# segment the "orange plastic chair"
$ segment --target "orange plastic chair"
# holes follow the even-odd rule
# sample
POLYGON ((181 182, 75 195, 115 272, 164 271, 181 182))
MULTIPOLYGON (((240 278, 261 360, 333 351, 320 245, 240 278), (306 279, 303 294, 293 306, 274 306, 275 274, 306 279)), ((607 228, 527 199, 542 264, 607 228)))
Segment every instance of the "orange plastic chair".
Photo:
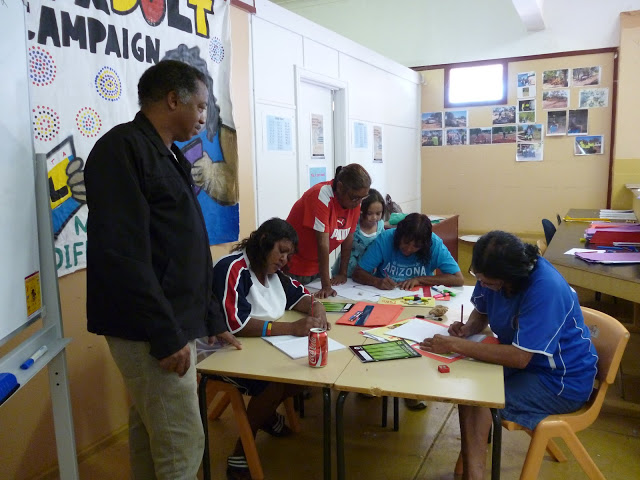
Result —
MULTIPOLYGON (((207 398, 210 399, 207 415, 209 420, 216 420, 224 411, 231 404, 250 473, 253 480, 264 480, 264 474, 256 447, 255 440, 248 419, 245 405, 243 397, 239 390, 234 386, 221 380, 213 380, 209 379, 207 383, 207 398), (213 401, 218 393, 223 393, 222 397, 214 406, 213 401)), ((298 418, 293 407, 293 398, 287 398, 283 403, 285 407, 285 411, 290 429, 294 432, 300 432, 300 427, 298 418)))
POLYGON ((520 477, 521 480, 536 479, 546 450, 559 463, 567 460, 552 438, 559 437, 563 439, 578 462, 590 479, 601 479, 605 478, 575 434, 590 426, 598 417, 608 388, 615 380, 620 363, 630 335, 627 329, 614 318, 604 313, 582 306, 584 318, 592 333, 592 339, 599 357, 596 383, 592 396, 583 408, 570 414, 551 415, 542 420, 533 431, 509 421, 503 421, 502 425, 508 430, 524 430, 532 437, 520 477))

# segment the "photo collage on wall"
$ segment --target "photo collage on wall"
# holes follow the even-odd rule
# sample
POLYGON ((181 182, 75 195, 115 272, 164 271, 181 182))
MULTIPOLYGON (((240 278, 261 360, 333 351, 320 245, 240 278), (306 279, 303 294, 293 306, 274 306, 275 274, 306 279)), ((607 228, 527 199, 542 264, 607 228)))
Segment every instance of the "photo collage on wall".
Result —
POLYGON ((421 146, 426 147, 473 145, 485 145, 511 143, 516 144, 516 161, 543 161, 544 136, 575 136, 574 155, 604 154, 604 135, 588 135, 589 109, 608 107, 609 88, 598 88, 601 82, 601 66, 546 70, 541 74, 542 88, 541 102, 537 94, 537 75, 535 71, 517 73, 517 105, 493 106, 492 115, 492 126, 469 128, 469 116, 467 110, 427 112, 421 114, 421 146), (573 94, 578 96, 578 109, 570 109, 572 90, 580 86, 578 91, 573 90, 573 94))
POLYGON ((602 70, 600 66, 592 66, 569 69, 549 70, 543 72, 542 108, 546 111, 546 136, 575 136, 573 147, 575 155, 595 155, 604 153, 604 135, 589 135, 588 123, 589 117, 589 108, 604 108, 608 107, 609 88, 592 88, 600 86, 602 70), (570 109, 572 94, 577 96, 578 109, 570 109))

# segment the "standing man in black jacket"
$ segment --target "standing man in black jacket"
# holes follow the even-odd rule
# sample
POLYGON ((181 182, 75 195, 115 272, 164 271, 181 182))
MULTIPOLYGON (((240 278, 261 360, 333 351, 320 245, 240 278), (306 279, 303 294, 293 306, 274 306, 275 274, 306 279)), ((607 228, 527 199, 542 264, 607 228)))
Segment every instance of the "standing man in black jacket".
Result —
POLYGON ((85 169, 88 208, 87 295, 88 331, 105 336, 112 355, 123 376, 132 400, 129 422, 129 436, 132 473, 135 479, 195 479, 202 458, 204 438, 198 407, 195 361, 195 338, 208 336, 212 344, 215 336, 241 348, 234 336, 228 332, 212 287, 212 262, 204 220, 194 192, 189 163, 173 142, 190 140, 205 125, 208 93, 205 76, 195 68, 178 61, 163 61, 147 69, 138 82, 138 98, 141 109, 132 122, 114 127, 97 142, 89 155, 85 169))

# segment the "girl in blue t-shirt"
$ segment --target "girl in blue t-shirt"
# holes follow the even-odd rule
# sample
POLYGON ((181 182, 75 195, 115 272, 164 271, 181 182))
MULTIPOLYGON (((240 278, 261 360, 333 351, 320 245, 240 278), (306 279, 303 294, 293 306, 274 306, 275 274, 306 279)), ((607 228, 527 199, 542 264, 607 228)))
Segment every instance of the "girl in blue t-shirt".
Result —
MULTIPOLYGON (((383 196, 376 190, 371 188, 366 198, 362 200, 360 217, 354 235, 350 258, 348 264, 347 275, 350 279, 354 270, 365 251, 378 235, 384 231, 384 223, 383 219, 385 209, 383 196)), ((338 275, 340 267, 341 257, 339 254, 332 268, 332 276, 338 275)))
MULTIPOLYGON (((541 420, 550 415, 577 411, 589 399, 597 371, 598 358, 583 317, 576 293, 553 266, 539 254, 537 246, 524 243, 514 235, 501 231, 492 231, 481 237, 474 246, 470 270, 478 280, 471 299, 475 307, 466 324, 455 322, 449 329, 450 336, 437 335, 421 342, 420 348, 435 353, 454 352, 480 360, 504 366, 505 408, 501 410, 501 417, 533 430, 541 420), (485 344, 469 341, 465 337, 481 332, 488 324, 499 339, 499 344, 485 344)), ((461 452, 466 479, 484 478, 486 441, 492 421, 489 408, 458 405, 462 447, 461 452)))

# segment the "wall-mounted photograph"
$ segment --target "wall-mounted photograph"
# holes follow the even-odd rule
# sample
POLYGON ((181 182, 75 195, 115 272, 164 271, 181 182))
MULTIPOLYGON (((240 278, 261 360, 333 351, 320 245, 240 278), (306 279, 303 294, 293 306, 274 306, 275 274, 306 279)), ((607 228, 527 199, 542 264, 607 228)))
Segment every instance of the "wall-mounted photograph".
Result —
POLYGON ((520 162, 533 161, 543 161, 543 145, 539 143, 520 143, 517 145, 516 156, 516 161, 520 162))
POLYGON ((543 88, 560 88, 569 86, 569 69, 560 69, 558 70, 548 70, 543 72, 543 88))
POLYGON ((522 100, 518 100, 518 111, 521 112, 528 112, 535 111, 535 99, 524 99, 522 100))
POLYGON ((465 109, 460 111, 448 111, 444 112, 445 123, 445 127, 452 127, 456 128, 461 127, 467 127, 467 119, 468 113, 465 109))
POLYGON ((421 145, 428 147, 438 147, 443 145, 442 138, 442 130, 422 130, 422 141, 421 145))
POLYGON ((588 133, 588 109, 580 109, 576 110, 568 110, 568 135, 583 135, 588 133))
POLYGON ((594 66, 592 67, 588 67, 574 68, 572 71, 572 86, 578 87, 580 86, 599 85, 601 77, 601 66, 594 66))
POLYGON ((492 127, 492 144, 512 143, 516 143, 517 134, 516 133, 516 126, 503 126, 499 127, 492 127))
POLYGON ((562 135, 566 135, 567 131, 567 112, 564 110, 560 111, 549 111, 547 114, 547 129, 546 134, 547 136, 562 135))
POLYGON ((516 106, 504 106, 500 107, 494 107, 492 114, 492 124, 495 125, 515 123, 516 119, 516 106))
POLYGON ((549 109, 568 108, 569 100, 569 96, 570 92, 569 89, 564 89, 560 90, 553 90, 543 91, 542 95, 543 105, 543 109, 549 109))
POLYGON ((531 85, 529 86, 521 87, 517 87, 517 96, 518 98, 522 98, 535 97, 536 95, 536 87, 535 85, 531 85))
POLYGON ((527 72, 517 73, 517 86, 520 87, 531 86, 536 85, 536 76, 535 71, 531 71, 527 72))
POLYGON ((518 123, 534 123, 535 121, 535 111, 529 111, 527 112, 519 112, 518 115, 518 123))
POLYGON ((602 135, 592 135, 588 136, 576 136, 574 144, 574 155, 595 155, 604 153, 604 139, 602 135))
POLYGON ((473 128, 469 129, 469 145, 491 144, 491 139, 492 131, 491 127, 485 127, 483 128, 473 128))
POLYGON ((609 88, 596 88, 594 89, 584 89, 580 90, 579 95, 579 108, 599 108, 608 106, 608 96, 609 88))
POLYGON ((435 130, 443 128, 443 119, 442 112, 425 112, 427 113, 422 113, 421 118, 422 130, 435 130))
POLYGON ((459 128, 451 128, 445 130, 446 136, 446 145, 454 146, 459 145, 467 145, 468 133, 467 129, 459 128))
POLYGON ((543 124, 529 124, 527 125, 518 125, 518 131, 517 138, 518 142, 541 142, 542 138, 543 124))

